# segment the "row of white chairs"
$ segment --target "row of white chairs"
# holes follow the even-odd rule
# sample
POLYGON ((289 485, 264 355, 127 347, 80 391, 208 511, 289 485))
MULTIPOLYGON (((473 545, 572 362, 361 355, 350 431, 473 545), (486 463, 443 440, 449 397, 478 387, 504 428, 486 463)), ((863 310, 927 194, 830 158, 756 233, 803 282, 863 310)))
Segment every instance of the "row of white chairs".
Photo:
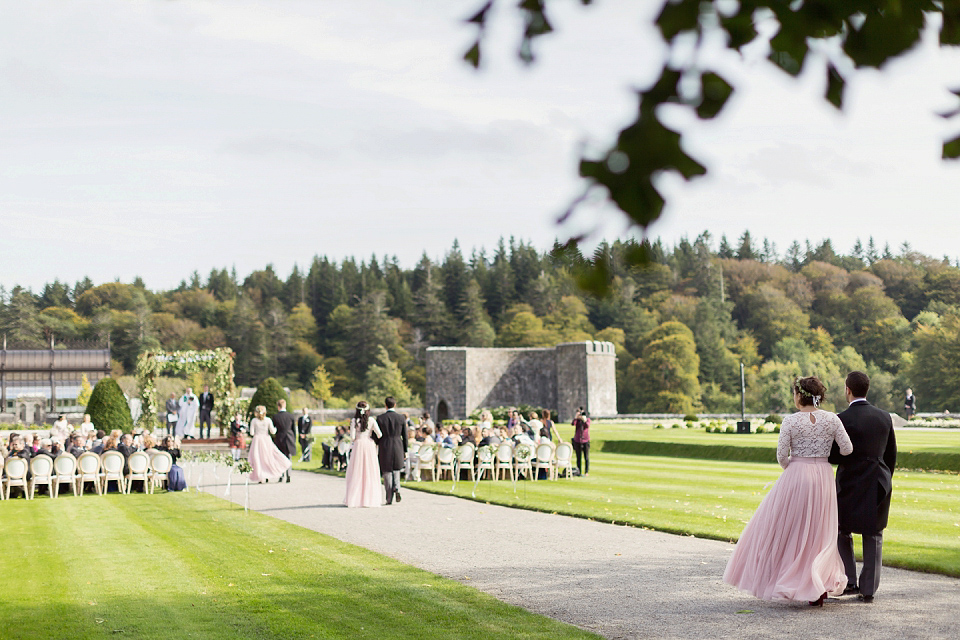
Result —
POLYGON ((498 444, 495 450, 484 447, 478 448, 471 443, 464 444, 458 450, 429 443, 411 443, 408 449, 408 476, 420 482, 424 472, 429 472, 432 481, 442 479, 446 473, 452 480, 455 473, 468 472, 470 480, 475 480, 478 473, 481 480, 486 475, 496 481, 508 476, 511 481, 522 476, 535 481, 541 470, 545 470, 549 480, 556 480, 562 472, 569 478, 572 474, 572 446, 568 443, 555 444, 546 441, 536 445, 522 443, 514 444, 512 439, 498 444))
POLYGON ((129 493, 133 481, 144 481, 144 491, 152 494, 156 487, 166 484, 173 461, 171 455, 167 451, 134 452, 125 460, 123 454, 114 449, 100 454, 85 452, 77 458, 69 453, 62 453, 54 459, 46 455, 39 455, 29 459, 11 457, 4 461, 0 458, 0 471, 5 471, 0 494, 0 498, 9 500, 11 487, 22 487, 27 499, 33 499, 36 487, 40 485, 47 485, 51 498, 58 497, 61 484, 70 483, 75 496, 83 493, 85 483, 92 483, 97 494, 105 494, 109 481, 116 481, 121 493, 129 493))

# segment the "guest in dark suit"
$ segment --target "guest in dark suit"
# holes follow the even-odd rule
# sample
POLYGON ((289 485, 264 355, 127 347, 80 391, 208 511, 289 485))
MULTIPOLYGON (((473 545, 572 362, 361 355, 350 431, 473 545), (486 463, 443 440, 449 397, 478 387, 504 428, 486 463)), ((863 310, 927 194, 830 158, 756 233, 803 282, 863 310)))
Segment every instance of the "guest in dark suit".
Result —
MULTIPOLYGON (((280 451, 290 459, 296 454, 296 420, 293 414, 286 410, 286 399, 280 399, 277 404, 279 410, 272 418, 276 432, 273 438, 275 444, 280 451)), ((286 472, 286 482, 291 482, 289 468, 286 472)))
POLYGON ((911 420, 916 411, 916 398, 911 388, 907 388, 904 404, 905 419, 911 420))
POLYGON ((301 456, 300 461, 305 462, 310 462, 312 457, 312 445, 313 441, 312 434, 312 420, 309 415, 308 410, 305 406, 302 410, 302 415, 298 418, 297 423, 298 436, 301 449, 301 456))
POLYGON ((386 412, 380 415, 377 420, 381 433, 380 437, 375 437, 378 447, 379 464, 386 492, 386 504, 392 504, 394 497, 398 503, 401 499, 399 488, 399 473, 405 466, 405 461, 408 439, 405 419, 395 411, 396 399, 389 395, 385 400, 386 412))
POLYGON ((853 372, 847 375, 845 393, 850 407, 838 414, 853 444, 851 455, 841 456, 836 443, 828 461, 838 465, 836 477, 839 523, 838 548, 845 567, 848 583, 844 594, 857 593, 861 602, 872 602, 879 584, 882 561, 882 532, 887 524, 892 492, 892 478, 897 456, 897 448, 890 414, 871 405, 865 398, 869 388, 869 378, 864 372, 853 372), (863 547, 863 566, 858 582, 853 546, 852 533, 861 534, 863 547))
POLYGON ((85 451, 84 445, 85 439, 83 435, 79 433, 74 433, 71 438, 71 443, 68 452, 78 459, 85 451))
POLYGON ((211 434, 211 414, 214 407, 214 396, 209 390, 209 386, 205 384, 204 390, 199 397, 199 427, 200 437, 203 438, 203 434, 204 424, 206 424, 206 438, 210 440, 211 434))
POLYGON ((129 456, 138 450, 133 443, 133 438, 131 434, 124 434, 121 438, 120 443, 115 447, 119 452, 123 454, 125 462, 123 471, 126 475, 129 471, 129 466, 127 462, 129 456))

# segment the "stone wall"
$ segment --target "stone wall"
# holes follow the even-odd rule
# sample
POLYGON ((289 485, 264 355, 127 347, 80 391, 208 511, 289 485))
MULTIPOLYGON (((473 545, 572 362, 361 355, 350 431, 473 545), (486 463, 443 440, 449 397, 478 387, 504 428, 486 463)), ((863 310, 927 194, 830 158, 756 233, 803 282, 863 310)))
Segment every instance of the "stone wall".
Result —
POLYGON ((584 406, 592 413, 616 415, 615 351, 612 342, 578 342, 561 344, 551 348, 501 348, 432 347, 427 350, 426 365, 426 408, 434 417, 465 418, 477 408, 527 404, 556 410, 558 420, 571 420, 577 407, 584 406))

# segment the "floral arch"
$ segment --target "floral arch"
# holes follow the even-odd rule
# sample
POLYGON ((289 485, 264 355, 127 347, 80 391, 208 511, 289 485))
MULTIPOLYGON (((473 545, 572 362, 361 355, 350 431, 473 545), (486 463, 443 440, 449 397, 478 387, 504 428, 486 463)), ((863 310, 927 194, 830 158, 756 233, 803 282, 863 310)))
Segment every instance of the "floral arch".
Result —
POLYGON ((207 350, 166 352, 156 351, 141 353, 137 360, 136 375, 142 406, 139 426, 153 430, 157 427, 157 416, 158 404, 156 396, 156 378, 162 371, 170 371, 180 374, 191 374, 205 369, 214 372, 213 392, 215 397, 214 409, 217 413, 217 424, 223 430, 227 430, 237 400, 234 382, 233 351, 227 347, 207 350))

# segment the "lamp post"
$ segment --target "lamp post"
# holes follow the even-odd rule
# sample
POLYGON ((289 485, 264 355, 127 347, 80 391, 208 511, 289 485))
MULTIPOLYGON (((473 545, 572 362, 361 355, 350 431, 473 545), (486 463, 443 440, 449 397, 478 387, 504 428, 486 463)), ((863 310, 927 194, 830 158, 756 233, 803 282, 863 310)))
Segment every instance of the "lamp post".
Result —
POLYGON ((740 366, 741 398, 741 420, 737 424, 737 433, 743 433, 750 434, 750 422, 745 419, 745 381, 744 366, 741 361, 740 366))

